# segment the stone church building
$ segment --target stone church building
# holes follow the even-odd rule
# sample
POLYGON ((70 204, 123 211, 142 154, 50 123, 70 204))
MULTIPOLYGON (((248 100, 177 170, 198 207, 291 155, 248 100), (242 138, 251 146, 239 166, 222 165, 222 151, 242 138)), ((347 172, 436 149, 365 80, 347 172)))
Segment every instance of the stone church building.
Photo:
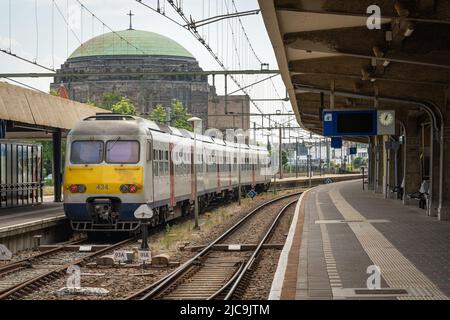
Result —
POLYGON ((104 93, 111 92, 116 92, 121 96, 125 96, 133 102, 139 114, 148 114, 158 103, 168 108, 174 99, 181 100, 190 113, 205 120, 203 125, 207 125, 209 86, 207 76, 167 75, 149 74, 133 76, 132 72, 165 72, 188 71, 202 71, 194 56, 178 43, 164 36, 151 32, 129 29, 113 33, 106 33, 89 40, 76 49, 58 71, 51 86, 51 90, 58 90, 62 83, 67 90, 70 99, 81 102, 93 101, 99 106, 102 102, 104 93), (75 74, 94 73, 97 75, 79 77, 75 74))

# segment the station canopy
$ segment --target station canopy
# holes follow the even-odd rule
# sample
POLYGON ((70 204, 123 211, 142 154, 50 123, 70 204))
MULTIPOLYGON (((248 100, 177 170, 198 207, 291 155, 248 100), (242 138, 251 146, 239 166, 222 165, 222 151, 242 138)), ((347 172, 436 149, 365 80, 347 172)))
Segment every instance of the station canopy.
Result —
POLYGON ((83 119, 101 112, 107 112, 106 110, 85 104, 39 92, 13 85, 4 82, 0 82, 0 120, 5 120, 7 123, 7 129, 6 139, 13 139, 42 138, 52 137, 49 134, 55 129, 61 129, 63 134, 73 128, 77 123, 83 119))
MULTIPOLYGON (((448 0, 410 1, 388 1, 354 0, 343 1, 327 0, 259 0, 263 19, 274 49, 284 82, 288 90, 291 102, 298 121, 305 128, 320 134, 322 130, 321 109, 330 107, 330 92, 347 93, 349 95, 334 95, 336 109, 369 109, 374 108, 375 97, 385 97, 400 100, 430 101, 440 105, 446 99, 444 87, 448 87, 450 63, 450 9, 448 0), (379 21, 372 18, 379 17, 379 21)), ((414 107, 405 103, 388 102, 376 99, 381 109, 394 109, 398 112, 414 112, 414 107)))

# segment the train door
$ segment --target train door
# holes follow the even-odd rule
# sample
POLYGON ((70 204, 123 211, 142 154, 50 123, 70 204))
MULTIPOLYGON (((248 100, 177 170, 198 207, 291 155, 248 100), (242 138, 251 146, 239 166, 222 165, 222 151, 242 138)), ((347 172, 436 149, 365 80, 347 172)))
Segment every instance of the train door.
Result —
POLYGON ((169 163, 169 173, 170 193, 170 201, 169 203, 171 208, 175 207, 175 189, 174 185, 175 183, 175 179, 174 164, 172 156, 174 147, 174 145, 171 141, 169 144, 169 151, 168 155, 169 163))
POLYGON ((147 177, 145 180, 146 187, 145 190, 151 189, 150 191, 146 191, 146 195, 147 201, 149 200, 154 201, 154 174, 153 157, 154 159, 153 145, 152 140, 148 139, 147 142, 147 161, 146 166, 145 173, 147 177), (150 197, 152 199, 147 199, 150 197))

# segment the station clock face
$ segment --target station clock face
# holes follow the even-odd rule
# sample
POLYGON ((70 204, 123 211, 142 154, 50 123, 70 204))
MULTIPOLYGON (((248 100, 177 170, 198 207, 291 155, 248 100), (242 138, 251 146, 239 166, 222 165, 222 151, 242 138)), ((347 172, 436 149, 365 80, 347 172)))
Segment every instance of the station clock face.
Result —
POLYGON ((379 116, 379 119, 380 123, 384 126, 388 126, 392 125, 393 121, 394 121, 394 117, 392 113, 387 111, 385 112, 381 112, 379 116))

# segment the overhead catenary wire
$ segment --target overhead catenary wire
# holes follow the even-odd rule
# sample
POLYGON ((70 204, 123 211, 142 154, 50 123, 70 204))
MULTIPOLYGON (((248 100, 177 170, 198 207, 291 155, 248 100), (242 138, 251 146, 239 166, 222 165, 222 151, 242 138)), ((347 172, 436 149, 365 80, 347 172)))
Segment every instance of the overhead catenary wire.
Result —
POLYGON ((113 33, 113 36, 117 36, 120 40, 125 42, 127 45, 132 47, 139 52, 145 54, 147 53, 143 50, 137 47, 121 35, 110 27, 101 19, 96 15, 79 0, 75 0, 77 1, 79 5, 84 6, 82 7, 98 21, 102 24, 105 29, 105 27, 113 33))
MULTIPOLYGON (((196 25, 192 26, 191 20, 187 18, 183 10, 182 5, 182 1, 166 0, 172 7, 175 11, 185 23, 185 26, 173 19, 164 14, 163 16, 173 22, 182 27, 186 29, 204 46, 223 70, 228 70, 227 66, 230 62, 229 55, 229 49, 223 55, 223 59, 219 58, 220 53, 216 54, 211 48, 211 47, 205 40, 201 35, 195 26, 196 25)), ((136 0, 139 4, 143 5, 151 10, 160 14, 158 11, 142 1, 143 0, 136 0)), ((222 11, 225 12, 225 6, 227 14, 231 13, 227 2, 224 7, 224 0, 220 2, 222 6, 222 11)), ((257 109, 259 113, 264 114, 262 110, 254 100, 250 100, 253 106, 257 109)), ((240 89, 242 86, 237 79, 237 78, 232 75, 229 76, 240 89)), ((248 95, 247 91, 243 90, 244 93, 248 95)), ((227 37, 229 36, 229 32, 227 30, 227 37)), ((227 47, 230 42, 228 38, 227 47)), ((225 23, 223 23, 222 27, 225 27, 225 23)), ((222 46, 222 50, 224 50, 224 46, 222 46)), ((224 37, 222 37, 223 42, 224 41, 224 37)), ((272 121, 275 123, 277 121, 272 121)))

